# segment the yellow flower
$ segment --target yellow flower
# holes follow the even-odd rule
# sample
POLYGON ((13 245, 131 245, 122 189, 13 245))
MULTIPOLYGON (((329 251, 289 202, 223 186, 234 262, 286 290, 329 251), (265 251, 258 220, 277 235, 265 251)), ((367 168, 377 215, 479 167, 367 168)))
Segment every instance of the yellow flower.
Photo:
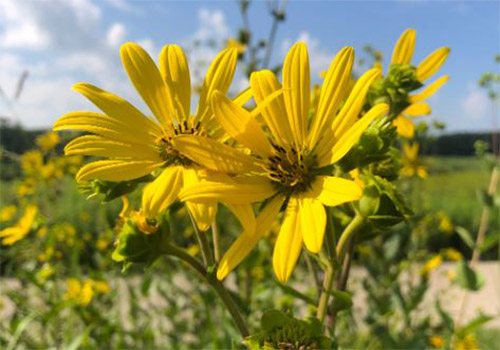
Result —
POLYGON ((219 123, 232 138, 251 151, 246 152, 198 135, 184 135, 173 140, 174 146, 194 161, 218 172, 241 175, 233 178, 226 176, 184 189, 180 194, 181 200, 189 200, 201 203, 213 199, 236 205, 241 205, 268 200, 256 220, 254 230, 245 230, 225 254, 220 263, 217 276, 221 280, 249 254, 260 238, 268 233, 282 206, 286 204, 283 221, 275 245, 273 256, 273 265, 276 276, 282 283, 287 281, 296 263, 304 244, 309 251, 317 253, 321 250, 326 224, 326 214, 324 206, 334 206, 357 200, 362 197, 362 189, 353 181, 338 177, 317 175, 318 169, 336 163, 351 149, 371 122, 388 111, 388 104, 378 104, 358 120, 367 91, 381 71, 374 69, 369 71, 360 78, 347 100, 336 115, 349 81, 354 58, 353 48, 343 48, 333 61, 323 83, 317 109, 308 129, 310 106, 310 76, 308 55, 306 45, 300 42, 292 47, 285 60, 283 68, 283 88, 271 70, 253 73, 250 80, 252 90, 257 106, 253 112, 249 112, 215 91, 212 101, 214 112, 219 123), (253 116, 260 112, 267 127, 262 129, 253 116))
POLYGON ((70 278, 67 282, 67 291, 63 299, 75 302, 82 306, 87 306, 92 300, 95 294, 95 293, 102 294, 106 294, 110 292, 110 287, 106 282, 102 281, 96 281, 92 279, 86 279, 82 282, 75 278, 70 278))
POLYGON ((473 334, 469 333, 466 334, 466 335, 456 341, 455 348, 457 350, 479 350, 479 346, 477 342, 476 338, 473 334))
POLYGON ((444 347, 444 338, 440 336, 433 336, 429 338, 429 343, 433 348, 437 348, 440 349, 444 347))
POLYGON ((16 225, 8 228, 6 228, 0 231, 0 237, 2 237, 2 244, 7 245, 11 245, 20 240, 24 238, 31 230, 35 220, 38 210, 37 206, 34 205, 30 205, 25 208, 25 212, 16 225))
POLYGON ((454 231, 454 226, 449 216, 444 213, 441 214, 441 219, 439 225, 439 229, 444 232, 447 233, 453 233, 454 231))
MULTIPOLYGON (((65 155, 86 155, 111 158, 92 162, 82 167, 76 176, 78 182, 97 178, 108 181, 126 181, 139 178, 158 170, 160 173, 153 182, 145 187, 142 199, 142 207, 147 218, 155 218, 177 199, 178 194, 183 187, 203 181, 199 171, 199 165, 187 158, 172 147, 172 140, 177 135, 189 134, 196 135, 205 135, 216 138, 224 136, 214 120, 208 98, 216 90, 227 93, 235 71, 237 60, 237 53, 235 49, 226 49, 219 54, 210 66, 201 90, 196 115, 191 114, 191 91, 190 76, 186 58, 181 48, 175 45, 166 45, 161 52, 158 68, 150 56, 138 44, 128 43, 121 47, 121 56, 124 67, 132 83, 156 119, 151 119, 122 98, 85 83, 75 84, 74 89, 81 93, 105 113, 73 112, 61 117, 54 125, 54 130, 78 129, 94 134, 79 137, 69 143, 65 148, 65 155)), ((200 230, 207 231, 216 213, 217 202, 198 204, 188 202, 187 205, 200 230)), ((234 100, 241 106, 252 96, 246 91, 234 100)))
POLYGON ((245 52, 246 50, 246 45, 243 44, 237 40, 233 38, 229 38, 226 43, 226 48, 231 49, 236 49, 238 54, 241 54, 245 52))
MULTIPOLYGON (((410 96, 410 105, 393 121, 393 125, 397 127, 397 132, 402 136, 406 138, 413 138, 415 130, 413 123, 407 117, 416 117, 429 114, 431 113, 431 107, 426 103, 420 103, 432 95, 443 85, 449 80, 449 76, 442 76, 418 93, 410 96)), ((407 29, 400 37, 393 51, 391 64, 395 64, 410 65, 412 59, 415 46, 416 36, 416 31, 413 29, 407 29)), ((423 83, 438 71, 449 55, 450 49, 447 47, 442 47, 432 53, 417 66, 416 71, 416 75, 418 80, 423 83)))
POLYGON ((59 135, 55 132, 49 132, 37 137, 35 141, 36 144, 45 152, 47 152, 51 150, 55 147, 60 143, 60 139, 59 135))
POLYGON ((447 248, 444 253, 445 257, 453 261, 461 261, 463 258, 462 254, 458 251, 455 249, 451 248, 447 248))
POLYGON ((26 175, 37 175, 39 171, 43 164, 43 154, 39 151, 35 150, 33 151, 28 151, 24 153, 21 157, 21 166, 26 175))
POLYGON ((443 260, 441 255, 438 254, 431 258, 426 262, 422 268, 421 273, 425 275, 428 275, 431 271, 435 269, 439 266, 441 265, 443 260))
POLYGON ((17 212, 17 207, 14 205, 10 205, 3 207, 0 212, 0 222, 6 222, 12 220, 15 215, 17 212))
POLYGON ((79 297, 81 293, 81 288, 82 288, 81 284, 79 280, 75 278, 69 278, 67 282, 67 291, 64 297, 65 300, 78 300, 79 297))
POLYGON ((109 293, 111 289, 108 283, 104 281, 94 281, 94 288, 97 293, 103 294, 107 294, 109 293))
POLYGON ((407 177, 412 177, 416 176, 423 179, 427 178, 428 174, 426 167, 422 166, 418 158, 419 150, 419 146, 416 142, 411 144, 406 142, 403 146, 403 153, 401 175, 407 177))

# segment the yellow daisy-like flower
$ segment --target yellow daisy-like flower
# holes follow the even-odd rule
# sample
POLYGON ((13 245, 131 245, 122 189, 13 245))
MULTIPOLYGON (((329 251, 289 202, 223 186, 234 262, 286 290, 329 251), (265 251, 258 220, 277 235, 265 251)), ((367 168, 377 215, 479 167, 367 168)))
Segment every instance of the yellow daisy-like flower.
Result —
POLYGON ((439 253, 428 260, 424 265, 421 270, 422 275, 427 275, 442 264, 443 260, 442 256, 439 253))
POLYGON ((37 137, 35 141, 35 142, 44 152, 48 152, 57 146, 60 142, 61 141, 59 135, 55 132, 51 131, 37 137))
MULTIPOLYGON (((77 181, 99 179, 118 182, 136 179, 161 169, 159 176, 143 190, 142 207, 147 218, 155 218, 175 201, 183 186, 196 184, 203 180, 199 173, 200 167, 173 148, 171 141, 177 135, 185 134, 210 136, 216 138, 224 135, 214 120, 208 98, 215 89, 226 94, 233 79, 237 61, 237 52, 233 49, 226 49, 217 56, 209 68, 201 91, 196 115, 190 114, 191 106, 191 87, 189 71, 185 54, 179 46, 167 45, 161 51, 158 68, 151 57, 138 44, 128 43, 121 46, 121 58, 125 69, 132 83, 157 120, 145 115, 124 99, 86 83, 75 84, 74 89, 81 93, 105 113, 73 112, 61 117, 54 125, 54 131, 76 129, 94 134, 79 137, 69 143, 65 148, 66 155, 85 155, 111 158, 106 160, 95 161, 82 167, 76 175, 77 181)), ((202 205, 188 202, 187 205, 200 230, 206 231, 215 217, 217 202, 209 202, 202 205)), ((247 90, 234 100, 241 106, 251 97, 247 90)))
POLYGON ((10 205, 3 207, 0 211, 0 222, 6 222, 12 220, 15 215, 17 212, 17 207, 14 205, 10 205))
POLYGON ((215 117, 230 136, 249 151, 245 152, 200 136, 188 135, 176 138, 173 142, 174 146, 195 161, 217 171, 239 175, 249 175, 210 181, 184 189, 180 194, 181 200, 191 200, 200 203, 214 199, 238 205, 268 200, 257 218, 254 231, 245 231, 226 252, 219 265, 217 276, 221 280, 246 257, 259 240, 271 229, 273 222, 285 203, 286 209, 273 254, 273 265, 276 276, 282 282, 286 282, 295 266, 304 243, 309 252, 317 253, 321 250, 327 220, 324 206, 335 206, 361 198, 362 190, 356 182, 342 178, 321 175, 321 169, 338 161, 350 150, 371 122, 388 111, 388 104, 378 104, 358 120, 369 87, 381 72, 375 68, 362 76, 337 114, 350 78, 354 57, 354 50, 349 47, 342 49, 332 63, 322 86, 318 103, 310 127, 308 127, 310 107, 310 72, 307 48, 303 42, 292 47, 285 60, 283 68, 283 88, 273 73, 267 70, 253 73, 250 80, 252 92, 258 107, 252 113, 232 102, 221 93, 215 92, 212 101, 215 117), (261 127, 254 117, 260 112, 266 127, 261 127))
POLYGON ((38 209, 36 205, 30 205, 26 207, 24 215, 19 219, 18 223, 14 226, 6 228, 0 231, 0 236, 2 239, 2 244, 7 245, 11 245, 20 240, 30 233, 37 214, 38 213, 38 209))
MULTIPOLYGON (((406 138, 413 138, 415 131, 414 125, 408 118, 431 114, 431 107, 426 103, 422 102, 431 96, 443 85, 450 79, 446 75, 439 78, 420 92, 410 96, 410 105, 393 121, 393 125, 397 127, 397 132, 402 136, 406 138)), ((437 72, 448 57, 450 50, 448 47, 442 47, 433 52, 418 65, 416 69, 416 75, 418 80, 423 83, 437 72)), ((393 51, 391 64, 402 64, 407 65, 411 64, 415 46, 416 36, 416 31, 413 29, 407 29, 400 37, 393 51)))
POLYGON ((419 151, 419 147, 418 143, 409 144, 408 142, 403 145, 403 155, 402 162, 403 166, 401 170, 401 175, 408 177, 412 177, 416 176, 423 179, 427 178, 428 174, 426 167, 422 166, 418 158, 419 151))

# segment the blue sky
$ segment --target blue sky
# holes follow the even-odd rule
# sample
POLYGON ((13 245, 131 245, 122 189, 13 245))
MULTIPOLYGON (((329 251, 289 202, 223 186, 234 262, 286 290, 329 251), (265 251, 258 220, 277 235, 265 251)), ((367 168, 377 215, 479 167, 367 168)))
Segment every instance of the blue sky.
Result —
MULTIPOLYGON (((241 27, 241 18, 235 1, 138 1, 116 0, 1 0, 0 5, 0 86, 7 96, 13 96, 19 75, 25 70, 30 71, 23 93, 13 106, 0 99, 0 114, 29 127, 47 127, 61 114, 74 110, 92 108, 82 97, 71 91, 71 85, 79 81, 87 81, 126 97, 143 108, 142 104, 128 82, 119 62, 119 45, 126 41, 139 41, 152 55, 156 55, 165 43, 176 43, 189 47, 195 40, 211 38, 220 46, 241 27)), ((273 56, 274 62, 282 60, 287 48, 293 41, 304 40, 308 43, 312 69, 316 73, 327 68, 335 53, 344 46, 353 46, 360 57, 362 47, 368 43, 384 52, 387 64, 395 42, 405 28, 417 28, 417 44, 414 59, 415 64, 440 46, 450 46, 453 52, 439 74, 451 75, 451 81, 430 100, 434 112, 432 117, 446 122, 448 131, 487 130, 490 126, 490 105, 485 93, 477 87, 477 82, 483 71, 499 71, 492 58, 500 51, 500 2, 496 1, 289 1, 286 8, 287 18, 279 29, 273 56)), ((256 37, 267 37, 270 25, 266 1, 255 1, 250 8, 250 23, 256 37)), ((214 56, 217 51, 206 46, 191 51, 193 61, 214 56)), ((234 84, 235 88, 245 86, 241 74, 234 84)))

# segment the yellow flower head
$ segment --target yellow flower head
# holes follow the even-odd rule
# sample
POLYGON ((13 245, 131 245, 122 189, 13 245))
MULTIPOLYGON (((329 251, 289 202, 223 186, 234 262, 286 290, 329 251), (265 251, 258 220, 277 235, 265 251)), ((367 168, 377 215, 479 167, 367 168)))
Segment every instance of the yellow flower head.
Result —
POLYGON ((439 216, 440 216, 439 229, 444 232, 447 233, 453 233, 454 231, 454 225, 450 218, 446 213, 442 212, 439 216))
POLYGON ((428 275, 431 271, 435 269, 442 264, 443 260, 441 254, 440 256, 439 254, 434 256, 427 261, 422 268, 421 273, 424 275, 428 275))
MULTIPOLYGON (((415 130, 414 126, 409 117, 416 117, 431 114, 431 107, 426 103, 420 103, 432 95, 443 85, 449 80, 449 76, 442 76, 418 93, 410 96, 410 105, 393 121, 393 125, 397 127, 398 134, 406 138, 413 138, 415 130)), ((391 63, 392 64, 410 65, 411 63, 415 47, 416 37, 416 30, 412 29, 407 29, 400 37, 394 48, 391 63)), ((418 80, 423 83, 437 72, 446 60, 450 52, 449 47, 442 47, 432 53, 417 66, 416 71, 416 75, 418 80)))
MULTIPOLYGON (((138 44, 126 43, 121 48, 121 58, 125 69, 133 85, 153 114, 155 119, 148 117, 122 98, 86 83, 75 84, 74 89, 81 93, 105 113, 83 112, 72 112, 61 117, 54 125, 54 131, 75 129, 93 133, 75 139, 65 147, 65 155, 85 155, 110 158, 105 160, 99 160, 83 166, 76 175, 78 182, 97 178, 108 181, 126 181, 140 178, 157 170, 161 173, 154 181, 145 187, 142 199, 142 207, 146 216, 152 218, 156 217, 177 199, 179 192, 184 185, 199 183, 202 179, 198 174, 199 166, 172 147, 172 140, 178 135, 204 135, 216 138, 222 135, 215 122, 208 98, 216 90, 226 94, 233 79, 237 61, 237 50, 227 49, 221 52, 211 64, 202 87, 196 113, 191 115, 191 87, 189 70, 186 58, 181 48, 176 45, 167 45, 161 51, 158 68, 151 57, 138 44)), ((216 215, 216 202, 202 204, 186 203, 200 230, 206 231, 216 215)), ((236 98, 236 103, 241 106, 251 97, 247 92, 236 98)))
POLYGON ((433 336, 429 338, 429 344, 434 348, 440 349, 444 347, 445 341, 444 343, 444 338, 440 336, 433 336))
POLYGON ((35 150, 33 151, 28 151, 24 153, 21 157, 21 165, 22 169, 26 175, 37 175, 43 164, 43 154, 39 151, 35 150))
POLYGON ((462 254, 458 251, 455 249, 451 248, 447 248, 444 253, 445 257, 450 260, 455 261, 461 261, 463 258, 462 254))
POLYGON ((187 188, 181 192, 180 199, 203 203, 208 200, 216 200, 235 205, 241 205, 268 200, 256 220, 254 230, 244 232, 227 252, 220 262, 217 275, 220 280, 246 257, 261 237, 269 231, 282 206, 286 203, 286 209, 273 254, 273 264, 276 275, 281 282, 287 281, 297 261, 303 245, 311 252, 318 253, 322 246, 326 223, 326 212, 324 206, 334 206, 362 198, 362 189, 353 181, 338 177, 318 175, 318 169, 336 163, 351 149, 371 122, 388 111, 388 104, 378 104, 359 119, 368 88, 380 74, 379 70, 373 69, 364 74, 358 81, 344 104, 340 106, 350 79, 355 52, 349 47, 342 49, 332 62, 322 86, 319 101, 309 128, 309 121, 311 89, 308 53, 305 44, 299 43, 291 48, 285 60, 283 68, 283 88, 273 72, 267 70, 253 73, 250 80, 252 92, 257 104, 255 111, 250 112, 226 98, 222 93, 214 92, 212 104, 216 118, 227 134, 250 151, 244 152, 213 140, 196 135, 186 135, 173 140, 174 146, 194 161, 219 172, 242 175, 232 178, 224 177, 187 188), (262 129, 254 117, 261 113, 266 127, 262 129))
POLYGON ((2 239, 2 244, 7 245, 11 245, 20 240, 24 238, 31 230, 35 220, 38 210, 37 206, 33 205, 28 205, 25 209, 24 215, 21 217, 16 225, 8 228, 6 228, 0 231, 0 236, 2 239))
POLYGON ((45 152, 47 152, 51 150, 55 147, 60 143, 60 139, 59 135, 55 132, 50 131, 36 138, 35 143, 45 152))
POLYGON ((17 207, 14 205, 10 205, 3 207, 0 211, 0 222, 6 222, 12 220, 15 215, 17 212, 17 207))
POLYGON ((403 146, 403 153, 401 175, 407 177, 419 177, 425 179, 428 175, 426 167, 422 166, 418 158, 419 150, 419 146, 416 142, 411 144, 406 142, 403 146))

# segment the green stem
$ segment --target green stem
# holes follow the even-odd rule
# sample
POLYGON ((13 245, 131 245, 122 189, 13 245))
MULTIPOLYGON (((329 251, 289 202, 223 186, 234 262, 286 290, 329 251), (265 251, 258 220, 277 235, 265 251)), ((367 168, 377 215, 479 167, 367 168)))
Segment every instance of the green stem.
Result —
POLYGON ((356 231, 362 226, 364 222, 364 218, 360 214, 356 214, 354 218, 344 230, 341 235, 337 244, 336 252, 341 262, 347 244, 349 240, 356 231))
POLYGON ((317 313, 317 317, 323 325, 326 315, 328 301, 332 286, 334 277, 334 273, 335 271, 332 265, 333 264, 329 264, 325 272, 325 277, 323 282, 323 286, 318 305, 317 313))
POLYGON ((208 266, 213 266, 213 260, 208 243, 206 240, 205 233, 200 231, 197 226, 195 221, 191 213, 187 207, 186 208, 188 213, 191 220, 192 225, 199 244, 205 266, 210 267, 208 266))
POLYGON ((219 233, 217 223, 214 221, 211 226, 212 234, 214 249, 214 253, 215 261, 218 263, 220 260, 220 256, 219 237, 219 233))

